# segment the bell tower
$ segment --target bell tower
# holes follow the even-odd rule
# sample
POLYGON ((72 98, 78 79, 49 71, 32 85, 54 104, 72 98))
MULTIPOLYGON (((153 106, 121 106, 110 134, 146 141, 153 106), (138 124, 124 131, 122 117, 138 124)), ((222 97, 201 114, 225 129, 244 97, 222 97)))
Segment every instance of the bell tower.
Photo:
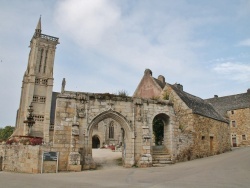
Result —
POLYGON ((30 134, 32 136, 43 137, 44 142, 48 142, 49 140, 50 113, 51 107, 52 94, 53 84, 53 71, 56 46, 59 42, 59 38, 47 35, 41 33, 41 17, 40 17, 34 34, 30 42, 30 51, 28 59, 28 65, 23 77, 21 93, 20 103, 17 115, 16 125, 16 129, 14 135, 28 135, 28 129, 24 122, 28 115, 28 109, 31 104, 34 110, 34 117, 35 123, 30 134))

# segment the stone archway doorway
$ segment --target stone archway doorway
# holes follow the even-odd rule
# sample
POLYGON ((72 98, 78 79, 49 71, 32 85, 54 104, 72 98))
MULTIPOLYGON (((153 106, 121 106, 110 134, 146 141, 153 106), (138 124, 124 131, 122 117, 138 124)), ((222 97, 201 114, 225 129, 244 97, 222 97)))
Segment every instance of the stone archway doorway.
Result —
POLYGON ((164 133, 164 121, 163 123, 162 119, 156 118, 155 120, 154 118, 153 125, 153 130, 154 138, 154 142, 156 146, 163 145, 164 133))
MULTIPOLYGON (((116 161, 121 165, 125 167, 132 167, 134 164, 134 138, 132 132, 133 132, 128 122, 125 117, 123 117, 120 113, 110 110, 102 113, 95 117, 91 122, 88 127, 87 132, 88 136, 86 137, 87 139, 85 143, 86 152, 84 165, 88 166, 87 162, 92 161, 94 164, 95 162, 93 159, 93 151, 96 152, 96 150, 92 149, 92 138, 94 130, 99 123, 100 123, 101 126, 105 126, 106 128, 106 137, 110 137, 110 132, 108 128, 109 126, 110 128, 110 123, 104 124, 99 122, 102 122, 108 119, 109 119, 110 122, 113 121, 118 124, 119 124, 120 127, 116 129, 116 124, 113 131, 115 136, 115 132, 119 130, 119 139, 118 139, 114 136, 114 142, 111 144, 112 148, 116 148, 116 146, 120 146, 120 150, 111 153, 116 153, 120 152, 121 160, 116 161)), ((97 152, 101 152, 101 150, 105 150, 106 149, 98 149, 99 151, 97 152)), ((104 139, 103 136, 101 141, 102 143, 104 139)), ((112 139, 113 139, 109 138, 109 144, 112 139)), ((102 130, 101 129, 100 130, 98 126, 98 131, 102 130)), ((107 154, 103 154, 104 157, 107 154)))
POLYGON ((96 135, 95 134, 92 138, 92 148, 100 148, 100 140, 98 136, 96 135))
POLYGON ((155 138, 151 141, 153 141, 153 145, 158 146, 164 145, 167 146, 169 137, 169 116, 165 115, 167 114, 159 113, 161 114, 156 115, 153 120, 153 138, 155 138))
POLYGON ((170 133, 170 128, 169 124, 170 120, 168 115, 161 113, 155 116, 152 123, 153 123, 152 128, 153 132, 152 147, 152 159, 153 157, 152 164, 154 166, 163 166, 171 162, 170 153, 171 144, 170 133))

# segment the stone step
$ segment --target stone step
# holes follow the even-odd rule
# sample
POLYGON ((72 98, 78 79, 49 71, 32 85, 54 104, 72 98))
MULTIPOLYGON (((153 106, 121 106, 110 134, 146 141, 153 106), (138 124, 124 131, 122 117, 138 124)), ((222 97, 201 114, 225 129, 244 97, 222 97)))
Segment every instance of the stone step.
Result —
POLYGON ((172 161, 168 160, 163 160, 157 161, 159 160, 154 160, 153 159, 152 164, 172 164, 172 161))
POLYGON ((155 161, 164 160, 171 160, 171 157, 159 158, 152 157, 154 158, 151 159, 155 161))
POLYGON ((167 153, 163 153, 159 154, 154 154, 151 156, 156 157, 160 156, 158 157, 160 157, 164 156, 162 157, 170 157, 171 155, 167 153))
POLYGON ((152 153, 152 155, 171 155, 167 152, 154 152, 156 153, 152 153))
POLYGON ((153 167, 165 167, 167 165, 165 164, 152 164, 153 167))

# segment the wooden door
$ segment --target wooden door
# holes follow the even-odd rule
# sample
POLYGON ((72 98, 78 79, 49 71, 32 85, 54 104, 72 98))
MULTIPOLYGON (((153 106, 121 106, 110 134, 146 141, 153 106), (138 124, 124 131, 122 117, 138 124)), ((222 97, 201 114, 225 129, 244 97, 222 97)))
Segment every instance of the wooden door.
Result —
POLYGON ((2 168, 3 164, 2 166, 3 161, 3 157, 1 155, 0 158, 0 171, 2 171, 2 168))
POLYGON ((213 138, 214 137, 210 136, 210 152, 213 152, 213 138))
POLYGON ((235 137, 231 139, 233 140, 232 141, 233 147, 237 147, 236 137, 235 137))

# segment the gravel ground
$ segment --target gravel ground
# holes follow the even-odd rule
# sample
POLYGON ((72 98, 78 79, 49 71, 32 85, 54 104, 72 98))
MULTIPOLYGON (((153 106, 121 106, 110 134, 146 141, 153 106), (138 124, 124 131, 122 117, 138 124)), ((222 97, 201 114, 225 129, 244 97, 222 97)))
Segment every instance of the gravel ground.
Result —
POLYGON ((122 156, 122 152, 116 151, 115 152, 109 149, 92 149, 92 154, 93 158, 97 165, 98 169, 109 168, 114 168, 121 167, 122 163, 121 165, 122 156))

